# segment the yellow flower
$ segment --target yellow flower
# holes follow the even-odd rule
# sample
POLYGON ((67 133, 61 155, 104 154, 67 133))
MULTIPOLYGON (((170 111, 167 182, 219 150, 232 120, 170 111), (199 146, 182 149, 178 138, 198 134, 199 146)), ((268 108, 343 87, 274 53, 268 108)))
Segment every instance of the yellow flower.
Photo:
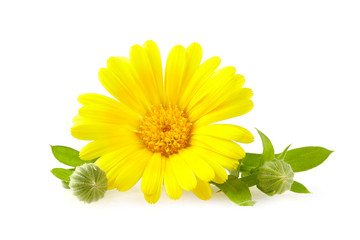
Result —
POLYGON ((92 140, 80 152, 80 157, 85 160, 89 160, 100 157, 95 163, 106 172, 109 189, 116 188, 120 191, 130 190, 142 177, 141 188, 148 203, 156 203, 160 196, 163 182, 168 196, 172 199, 180 199, 183 190, 192 191, 199 199, 208 200, 212 194, 209 182, 224 183, 227 179, 228 175, 225 169, 235 169, 238 165, 238 160, 245 156, 244 150, 235 142, 248 143, 253 142, 253 136, 247 129, 234 125, 213 123, 245 114, 253 108, 251 89, 242 87, 245 81, 243 76, 235 73, 235 67, 226 67, 218 69, 220 62, 219 57, 212 57, 201 64, 202 48, 195 42, 186 49, 179 45, 172 48, 167 59, 164 78, 159 48, 153 41, 146 41, 143 47, 136 45, 130 48, 130 58, 120 57, 111 57, 107 62, 107 68, 100 69, 99 78, 102 85, 117 100, 98 94, 84 94, 79 96, 78 100, 83 105, 74 119, 74 125, 71 131, 74 137, 83 140, 92 140))

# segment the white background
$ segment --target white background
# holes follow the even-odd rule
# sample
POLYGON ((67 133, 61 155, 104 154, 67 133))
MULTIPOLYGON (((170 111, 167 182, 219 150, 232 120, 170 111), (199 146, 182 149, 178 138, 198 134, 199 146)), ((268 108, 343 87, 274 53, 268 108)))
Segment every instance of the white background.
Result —
POLYGON ((359 128, 360 33, 359 1, 184 1, 63 1, 0 1, 0 90, 1 188, 0 239, 96 239, 260 239, 309 239, 333 237, 345 239, 359 239, 359 128), (242 146, 249 152, 261 152, 261 142, 254 129, 258 128, 269 136, 278 152, 291 143, 293 147, 322 146, 335 151, 324 164, 308 172, 296 174, 295 179, 303 183, 312 193, 305 196, 289 192, 271 198, 252 188, 255 207, 238 207, 214 189, 213 199, 203 202, 187 191, 179 201, 170 200, 164 192, 156 205, 146 203, 138 186, 125 193, 109 191, 104 199, 92 204, 83 204, 74 198, 49 171, 55 167, 63 167, 52 156, 49 145, 65 145, 80 149, 85 143, 70 136, 71 121, 80 106, 76 101, 78 94, 90 92, 107 94, 97 79, 97 72, 110 56, 127 56, 130 46, 152 38, 160 47, 164 63, 171 46, 178 44, 186 46, 194 41, 200 43, 204 51, 204 59, 214 56, 222 57, 222 66, 232 65, 247 78, 246 86, 253 89, 255 107, 248 115, 227 121, 249 128, 257 138, 253 144, 242 146))

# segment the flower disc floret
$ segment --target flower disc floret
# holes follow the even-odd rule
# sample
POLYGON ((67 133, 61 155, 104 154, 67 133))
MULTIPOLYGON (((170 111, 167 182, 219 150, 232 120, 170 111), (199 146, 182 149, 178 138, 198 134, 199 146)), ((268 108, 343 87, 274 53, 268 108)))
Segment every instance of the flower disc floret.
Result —
POLYGON ((168 156, 179 151, 179 150, 188 146, 188 144, 192 128, 192 124, 189 120, 186 114, 179 107, 170 105, 168 106, 164 106, 160 105, 162 106, 152 108, 142 120, 138 134, 140 138, 150 151, 154 152, 158 152, 165 156, 168 156))

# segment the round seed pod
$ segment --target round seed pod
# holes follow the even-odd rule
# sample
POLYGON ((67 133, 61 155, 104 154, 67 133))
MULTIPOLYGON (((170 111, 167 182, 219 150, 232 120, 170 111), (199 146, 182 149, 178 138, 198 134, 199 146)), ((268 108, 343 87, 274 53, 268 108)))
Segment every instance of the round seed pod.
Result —
POLYGON ((282 160, 273 159, 275 160, 266 162, 263 166, 259 168, 258 178, 259 182, 258 184, 258 188, 265 193, 270 196, 272 196, 276 194, 280 194, 290 189, 293 182, 294 173, 290 165, 282 160))
POLYGON ((101 168, 96 165, 92 163, 88 163, 77 167, 74 172, 70 177, 70 181, 69 186, 75 196, 81 201, 89 203, 96 201, 104 197, 104 195, 107 190, 107 180, 105 172, 101 168))

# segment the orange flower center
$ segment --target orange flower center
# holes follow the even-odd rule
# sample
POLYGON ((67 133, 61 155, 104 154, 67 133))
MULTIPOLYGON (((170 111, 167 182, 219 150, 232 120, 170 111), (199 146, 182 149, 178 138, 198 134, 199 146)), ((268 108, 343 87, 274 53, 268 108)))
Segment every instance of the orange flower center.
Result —
POLYGON ((187 117, 185 113, 181 109, 176 106, 168 105, 170 106, 165 106, 153 107, 142 120, 139 128, 138 135, 140 138, 150 151, 155 152, 160 152, 163 156, 168 156, 179 151, 179 150, 188 146, 188 144, 192 128, 192 124, 187 117))

